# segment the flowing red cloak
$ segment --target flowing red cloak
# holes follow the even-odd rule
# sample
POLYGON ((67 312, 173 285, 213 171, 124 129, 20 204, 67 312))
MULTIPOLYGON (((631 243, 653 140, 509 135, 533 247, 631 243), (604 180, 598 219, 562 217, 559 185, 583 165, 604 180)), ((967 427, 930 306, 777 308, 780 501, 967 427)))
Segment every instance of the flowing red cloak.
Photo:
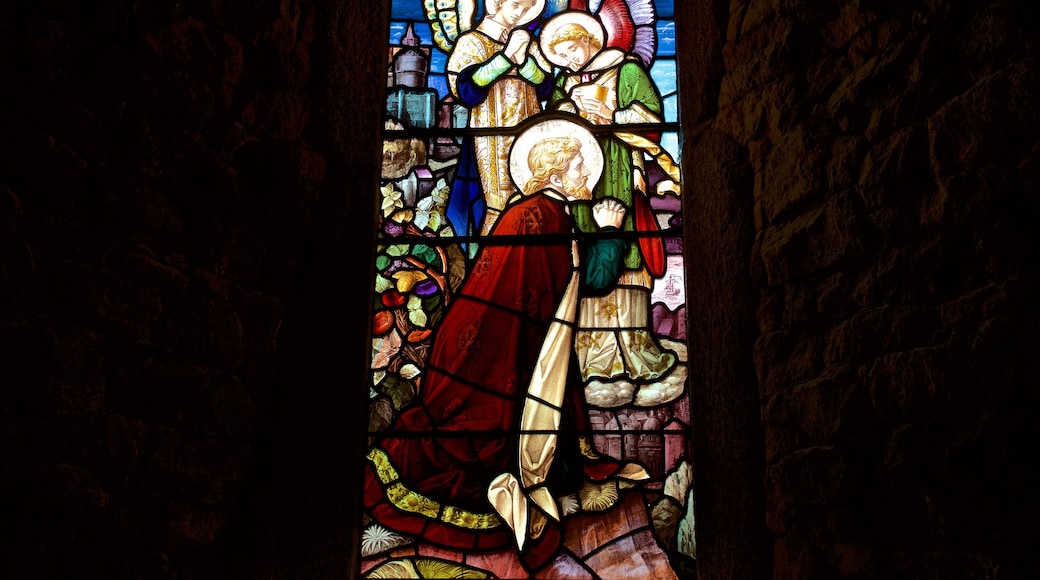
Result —
MULTIPOLYGON (((484 244, 467 279, 436 330, 430 357, 416 398, 372 448, 383 457, 366 462, 365 504, 374 518, 391 529, 419 536, 428 541, 456 549, 494 549, 514 544, 511 530, 494 516, 481 518, 479 514, 495 514, 486 497, 489 481, 504 471, 516 472, 518 464, 516 434, 525 395, 544 337, 573 270, 569 236, 573 225, 563 202, 545 195, 534 195, 510 207, 500 216, 490 236, 558 236, 532 245, 523 239, 497 246, 491 238, 484 244)), ((564 428, 585 431, 587 418, 579 382, 573 382, 564 402, 564 428)), ((554 550, 560 529, 552 526, 538 542, 532 542, 524 552, 544 552, 526 560, 535 567, 554 550)), ((615 462, 605 461, 586 470, 590 479, 602 479, 617 469, 615 462)))

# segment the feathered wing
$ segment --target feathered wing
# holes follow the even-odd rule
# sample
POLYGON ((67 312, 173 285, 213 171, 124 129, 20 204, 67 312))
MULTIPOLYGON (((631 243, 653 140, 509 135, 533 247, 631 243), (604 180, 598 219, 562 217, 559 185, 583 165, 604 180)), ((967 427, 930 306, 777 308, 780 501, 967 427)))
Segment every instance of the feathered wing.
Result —
POLYGON ((656 23, 656 13, 652 0, 589 0, 587 9, 599 17, 606 31, 608 46, 617 48, 639 57, 645 66, 650 66, 657 48, 656 23))
POLYGON ((450 53, 458 37, 473 27, 477 0, 414 0, 422 2, 426 19, 431 27, 434 43, 446 53, 450 53))

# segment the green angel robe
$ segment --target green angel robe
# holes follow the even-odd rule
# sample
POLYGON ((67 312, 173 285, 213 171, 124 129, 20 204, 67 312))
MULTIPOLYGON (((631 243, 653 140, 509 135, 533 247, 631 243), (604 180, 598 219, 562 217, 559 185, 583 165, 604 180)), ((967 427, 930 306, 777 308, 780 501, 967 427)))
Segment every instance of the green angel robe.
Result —
MULTIPOLYGON (((547 108, 574 112, 578 111, 569 93, 575 86, 592 83, 608 86, 616 97, 614 118, 610 122, 615 125, 630 123, 660 123, 663 109, 659 91, 639 61, 616 49, 606 49, 598 54, 579 72, 558 75, 547 108)), ((633 200, 633 168, 637 163, 642 170, 642 153, 611 134, 602 134, 597 137, 604 154, 603 176, 594 188, 592 201, 575 205, 572 211, 579 228, 586 233, 596 231, 590 208, 596 201, 609 197, 617 198, 627 209, 622 231, 635 231, 633 200)), ((643 260, 637 243, 631 242, 626 252, 624 263, 625 269, 636 270, 642 267, 643 260)))

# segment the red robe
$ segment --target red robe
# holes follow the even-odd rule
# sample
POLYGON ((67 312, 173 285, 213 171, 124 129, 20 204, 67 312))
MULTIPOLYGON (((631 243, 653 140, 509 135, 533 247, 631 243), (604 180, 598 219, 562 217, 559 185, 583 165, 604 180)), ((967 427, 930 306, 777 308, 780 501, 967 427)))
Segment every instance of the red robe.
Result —
MULTIPOLYGON (((498 519, 486 496, 489 482, 503 471, 515 472, 518 466, 516 434, 525 395, 544 337, 573 271, 570 236, 573 224, 563 201, 539 194, 524 199, 503 212, 479 253, 470 274, 437 329, 431 352, 416 399, 381 436, 366 462, 365 504, 374 518, 387 527, 456 549, 495 549, 514 544, 511 529, 498 519), (495 246, 493 237, 546 235, 552 237, 534 246, 522 239, 495 246)), ((578 375, 564 402, 562 431, 586 432, 587 420, 578 375)), ((555 525, 524 549, 526 562, 534 569, 553 554, 561 532, 555 525)), ((598 481, 613 473, 619 465, 609 459, 588 465, 584 475, 598 481)), ((576 450, 576 432, 560 437, 557 463, 568 445, 576 450)))

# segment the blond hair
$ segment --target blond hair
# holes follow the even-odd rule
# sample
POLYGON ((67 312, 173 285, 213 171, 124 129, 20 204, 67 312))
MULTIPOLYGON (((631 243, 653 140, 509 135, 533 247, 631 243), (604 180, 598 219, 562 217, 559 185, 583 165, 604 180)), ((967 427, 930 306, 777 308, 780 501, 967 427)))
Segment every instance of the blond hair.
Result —
MULTIPOLYGON (((495 9, 495 15, 500 10, 502 5, 506 0, 493 0, 493 4, 495 9)), ((535 5, 537 0, 523 0, 526 5, 528 10, 535 5)))
POLYGON ((550 185, 550 177, 564 173, 572 159, 580 152, 581 144, 576 138, 563 136, 548 138, 536 143, 528 153, 528 163, 532 174, 524 189, 524 194, 529 195, 544 189, 550 185))
POLYGON ((593 48, 597 50, 602 49, 602 44, 595 35, 591 34, 588 30, 579 24, 575 23, 569 23, 560 27, 551 38, 548 44, 549 50, 554 51, 557 45, 563 42, 570 41, 577 41, 585 38, 593 48))

